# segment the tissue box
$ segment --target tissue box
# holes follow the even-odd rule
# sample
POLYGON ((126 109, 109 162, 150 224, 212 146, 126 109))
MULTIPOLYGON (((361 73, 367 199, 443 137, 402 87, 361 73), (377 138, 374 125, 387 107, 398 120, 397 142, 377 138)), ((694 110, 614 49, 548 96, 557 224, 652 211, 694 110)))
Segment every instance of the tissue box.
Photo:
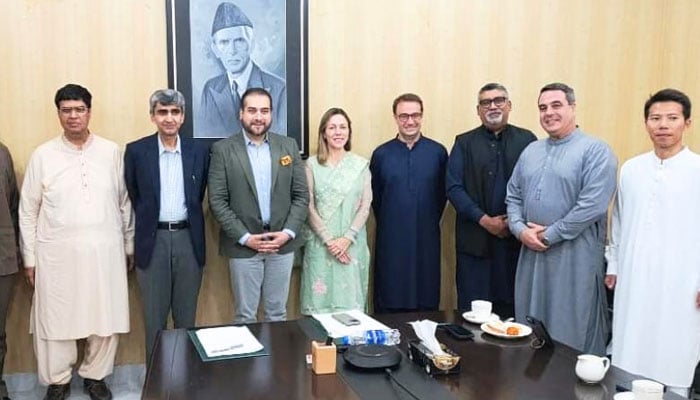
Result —
POLYGON ((459 373, 461 369, 460 356, 455 353, 440 342, 441 349, 447 354, 443 356, 435 356, 428 348, 424 346, 420 340, 408 340, 408 358, 418 365, 428 374, 432 376, 455 374, 459 373))

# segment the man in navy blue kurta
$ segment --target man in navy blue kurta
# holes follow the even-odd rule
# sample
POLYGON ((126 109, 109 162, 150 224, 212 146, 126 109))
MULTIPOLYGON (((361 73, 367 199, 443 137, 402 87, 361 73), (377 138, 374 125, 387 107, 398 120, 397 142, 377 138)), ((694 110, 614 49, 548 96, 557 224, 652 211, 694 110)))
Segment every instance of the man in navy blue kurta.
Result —
POLYGON ((393 101, 393 111, 398 130, 397 137, 381 145, 373 152, 370 165, 372 177, 373 205, 376 222, 376 234, 374 272, 374 312, 389 312, 419 310, 437 310, 440 298, 440 221, 446 201, 444 188, 447 152, 444 146, 422 135, 421 130, 423 111, 422 99, 414 94, 403 94, 393 101))

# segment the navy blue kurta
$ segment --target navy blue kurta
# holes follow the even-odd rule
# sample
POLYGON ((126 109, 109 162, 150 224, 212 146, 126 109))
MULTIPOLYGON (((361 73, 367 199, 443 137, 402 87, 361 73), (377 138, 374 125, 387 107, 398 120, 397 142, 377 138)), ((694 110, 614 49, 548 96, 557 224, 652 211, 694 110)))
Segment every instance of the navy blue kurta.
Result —
POLYGON ((372 154, 370 168, 372 176, 373 208, 377 225, 376 232, 374 267, 374 299, 375 313, 389 310, 438 309, 440 297, 440 272, 441 266, 440 221, 446 202, 444 186, 447 152, 444 146, 426 137, 421 137, 411 149, 397 139, 390 140, 377 148, 372 154))

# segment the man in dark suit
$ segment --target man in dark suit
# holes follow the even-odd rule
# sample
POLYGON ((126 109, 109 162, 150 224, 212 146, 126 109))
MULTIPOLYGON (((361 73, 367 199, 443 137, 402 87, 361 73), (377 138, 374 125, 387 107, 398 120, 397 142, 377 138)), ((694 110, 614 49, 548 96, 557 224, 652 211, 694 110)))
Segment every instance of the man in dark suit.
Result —
POLYGON ((480 88, 476 109, 482 123, 479 127, 457 136, 449 157, 446 177, 447 195, 457 213, 457 219, 455 224, 457 259, 456 279, 459 309, 469 309, 471 301, 479 299, 493 301, 504 318, 514 316, 514 281, 521 243, 511 235, 508 226, 505 201, 507 182, 521 153, 536 137, 531 131, 509 124, 508 119, 511 105, 506 88, 499 83, 490 83, 480 88))
POLYGON ((179 130, 185 118, 185 101, 182 93, 169 89, 155 91, 150 99, 150 113, 152 122, 157 126, 157 133, 128 144, 125 153, 125 178, 128 191, 135 213, 135 262, 144 311, 147 362, 150 362, 155 338, 158 330, 166 328, 168 314, 171 309, 175 328, 184 328, 194 326, 197 301, 205 258, 204 220, 202 206, 208 175, 209 154, 207 148, 195 140, 179 136, 179 130))
POLYGON ((271 130, 279 134, 287 134, 287 102, 286 85, 283 79, 261 69, 250 57, 254 47, 253 24, 243 12, 234 3, 222 3, 218 6, 212 25, 212 51, 220 61, 226 72, 207 81, 203 89, 201 99, 201 107, 195 121, 195 137, 227 137, 240 132, 241 126, 237 116, 240 105, 240 96, 249 88, 264 88, 272 98, 273 114, 271 130))
POLYGON ((9 400, 7 388, 2 376, 6 349, 6 334, 5 330, 7 313, 19 265, 17 236, 18 232, 18 213, 19 191, 17 187, 12 158, 6 146, 0 143, 0 277, 0 399, 9 400))
POLYGON ((229 262, 232 290, 236 303, 235 323, 256 322, 259 302, 262 294, 265 321, 286 320, 286 305, 295 250, 302 245, 301 230, 308 213, 309 196, 304 169, 295 140, 269 132, 273 110, 269 93, 259 88, 252 88, 243 93, 240 117, 244 132, 212 144, 209 180, 209 194, 210 208, 221 226, 219 254, 230 258, 229 262))

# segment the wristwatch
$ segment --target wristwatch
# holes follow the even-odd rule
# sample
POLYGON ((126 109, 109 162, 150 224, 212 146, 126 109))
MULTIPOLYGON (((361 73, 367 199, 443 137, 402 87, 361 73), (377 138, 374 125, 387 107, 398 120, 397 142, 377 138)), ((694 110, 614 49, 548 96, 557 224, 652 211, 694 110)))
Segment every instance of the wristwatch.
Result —
POLYGON ((549 247, 550 245, 550 241, 544 236, 543 236, 541 241, 545 246, 549 247))

